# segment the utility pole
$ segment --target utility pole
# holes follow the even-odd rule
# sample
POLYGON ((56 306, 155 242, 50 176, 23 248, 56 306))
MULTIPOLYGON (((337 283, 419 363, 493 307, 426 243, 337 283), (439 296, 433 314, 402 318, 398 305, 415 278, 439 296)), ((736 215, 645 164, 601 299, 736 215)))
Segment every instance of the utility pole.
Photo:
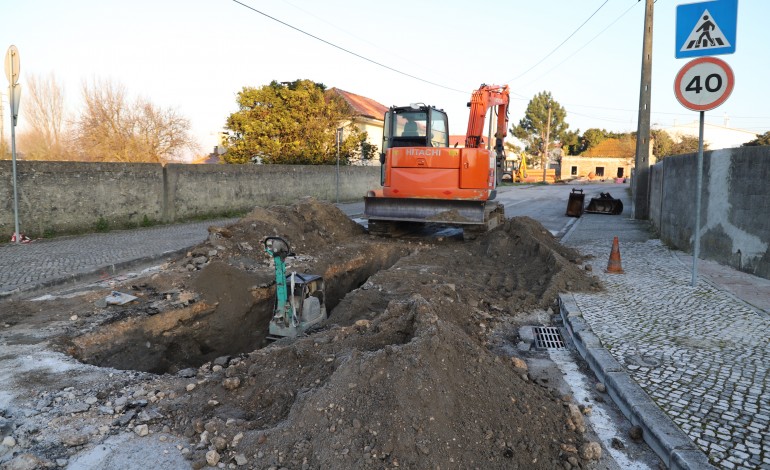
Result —
POLYGON ((644 25, 644 34, 639 107, 638 120, 635 165, 635 170, 633 180, 633 196, 634 218, 640 220, 647 220, 649 216, 649 176, 651 91, 652 61, 653 24, 654 0, 646 0, 646 11, 644 25))
POLYGON ((547 182, 546 181, 547 165, 548 156, 547 158, 548 151, 548 147, 550 138, 551 111, 551 107, 550 103, 547 105, 548 113, 545 142, 544 143, 544 151, 542 161, 541 163, 543 167, 543 183, 547 182))

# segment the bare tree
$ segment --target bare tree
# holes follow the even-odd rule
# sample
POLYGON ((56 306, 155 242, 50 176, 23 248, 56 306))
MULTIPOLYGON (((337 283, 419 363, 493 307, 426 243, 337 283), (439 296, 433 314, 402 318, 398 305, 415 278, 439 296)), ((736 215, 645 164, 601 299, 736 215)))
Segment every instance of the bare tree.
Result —
POLYGON ((124 87, 111 81, 95 80, 90 84, 84 83, 82 91, 84 103, 84 108, 75 125, 75 138, 81 158, 85 160, 131 162, 163 162, 171 159, 186 150, 195 151, 199 147, 190 134, 190 122, 172 109, 161 109, 145 99, 140 99, 130 102, 124 87))
POLYGON ((72 153, 67 137, 67 131, 65 125, 65 108, 63 88, 57 82, 55 77, 52 73, 44 77, 31 74, 27 79, 27 87, 25 91, 25 105, 21 109, 25 130, 18 135, 18 148, 24 155, 25 159, 32 160, 67 160, 72 158, 72 153))
POLYGON ((169 161, 183 151, 195 152, 199 150, 199 146, 190 135, 190 121, 173 109, 162 109, 154 105, 145 99, 141 98, 136 101, 135 109, 137 113, 136 130, 137 135, 152 157, 160 161, 169 161))

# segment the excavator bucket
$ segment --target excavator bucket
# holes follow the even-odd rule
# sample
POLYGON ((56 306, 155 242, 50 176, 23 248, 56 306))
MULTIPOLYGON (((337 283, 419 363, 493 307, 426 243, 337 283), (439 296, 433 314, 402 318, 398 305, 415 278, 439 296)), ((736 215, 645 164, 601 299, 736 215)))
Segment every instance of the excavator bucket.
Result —
POLYGON ((567 208, 566 212, 566 216, 577 217, 581 217, 583 213, 584 207, 584 200, 585 196, 582 189, 574 189, 574 187, 569 195, 567 208))
POLYGON ((613 215, 620 215, 623 211, 623 205, 621 200, 613 198, 609 193, 600 193, 600 197, 591 199, 585 210, 586 213, 606 214, 613 215))

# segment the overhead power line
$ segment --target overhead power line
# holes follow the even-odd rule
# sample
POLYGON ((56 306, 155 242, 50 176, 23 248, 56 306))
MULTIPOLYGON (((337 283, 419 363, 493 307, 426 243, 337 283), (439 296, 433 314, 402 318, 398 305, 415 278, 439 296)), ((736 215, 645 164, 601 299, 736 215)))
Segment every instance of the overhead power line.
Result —
POLYGON ((633 8, 638 4, 638 2, 633 4, 619 16, 606 27, 591 39, 582 46, 573 52, 563 60, 553 67, 525 85, 526 86, 530 85, 541 78, 550 73, 559 67, 567 61, 575 57, 577 53, 585 48, 616 23, 622 18, 633 8))
POLYGON ((445 89, 465 94, 467 94, 467 90, 461 90, 443 85, 402 71, 376 61, 326 40, 312 34, 276 18, 238 0, 231 0, 234 2, 257 13, 283 25, 303 34, 326 44, 356 57, 391 71, 417 80, 426 83, 445 89))
POLYGON ((517 76, 505 82, 510 83, 518 79, 526 74, 543 62, 560 48, 571 38, 597 13, 607 4, 609 0, 605 0, 586 20, 555 48, 539 61, 523 72, 517 76))

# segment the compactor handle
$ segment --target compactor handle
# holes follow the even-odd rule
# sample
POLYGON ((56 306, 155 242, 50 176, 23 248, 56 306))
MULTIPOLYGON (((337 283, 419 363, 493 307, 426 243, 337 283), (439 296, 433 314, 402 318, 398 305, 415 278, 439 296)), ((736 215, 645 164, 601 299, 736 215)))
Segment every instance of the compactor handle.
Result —
POLYGON ((264 241, 265 250, 269 255, 273 256, 277 256, 283 259, 289 256, 296 256, 291 250, 289 243, 281 237, 267 237, 264 241))

